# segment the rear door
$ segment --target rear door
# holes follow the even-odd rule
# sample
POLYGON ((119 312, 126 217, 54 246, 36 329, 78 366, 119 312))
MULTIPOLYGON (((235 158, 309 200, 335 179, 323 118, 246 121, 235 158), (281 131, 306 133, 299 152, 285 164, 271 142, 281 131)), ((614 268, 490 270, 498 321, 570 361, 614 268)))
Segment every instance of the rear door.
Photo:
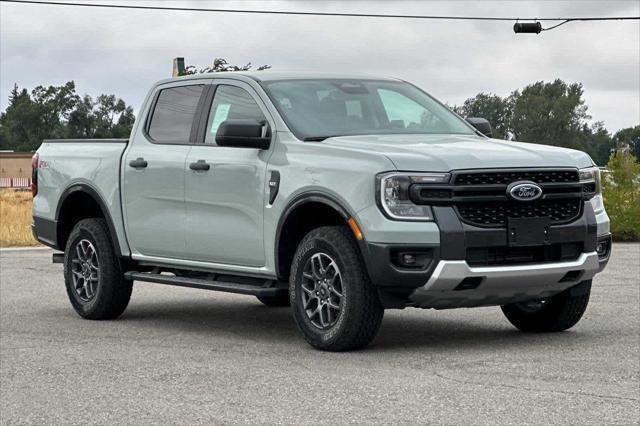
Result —
POLYGON ((185 192, 185 161, 195 139, 197 128, 195 121, 200 104, 204 99, 206 85, 199 81, 192 84, 174 83, 159 87, 155 94, 148 113, 143 130, 137 134, 130 148, 123 159, 124 171, 123 194, 126 216, 128 240, 134 254, 139 254, 152 257, 184 258, 186 249, 185 238, 186 215, 184 198, 185 192))
POLYGON ((215 143, 215 135, 221 122, 233 119, 247 119, 266 120, 273 127, 265 106, 250 85, 240 81, 217 79, 204 106, 199 137, 202 143, 195 144, 187 157, 185 199, 187 214, 186 236, 188 259, 208 262, 248 266, 265 266, 265 255, 263 237, 263 212, 265 201, 265 178, 267 163, 271 150, 221 147, 215 143), (204 163, 208 165, 208 170, 191 170, 191 164, 204 163))

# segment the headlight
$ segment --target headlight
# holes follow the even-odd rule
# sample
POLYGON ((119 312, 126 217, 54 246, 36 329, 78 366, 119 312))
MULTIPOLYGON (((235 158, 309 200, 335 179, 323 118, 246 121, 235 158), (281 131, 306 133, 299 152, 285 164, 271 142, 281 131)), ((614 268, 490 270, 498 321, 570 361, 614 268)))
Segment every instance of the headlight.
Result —
POLYGON ((601 190, 600 183, 600 169, 596 166, 588 168, 580 169, 579 172, 579 178, 581 183, 595 183, 595 193, 599 194, 601 190))
POLYGON ((383 174, 378 176, 379 196, 379 203, 386 215, 393 219, 400 220, 429 221, 433 221, 433 214, 430 206, 418 205, 412 202, 410 198, 409 190, 412 184, 439 184, 448 183, 450 176, 448 173, 403 173, 393 172, 383 174))
POLYGON ((596 214, 602 212, 604 208, 601 190, 601 184, 600 171, 598 166, 588 168, 580 169, 579 174, 580 181, 583 185, 583 193, 588 198, 592 205, 593 209, 596 214))

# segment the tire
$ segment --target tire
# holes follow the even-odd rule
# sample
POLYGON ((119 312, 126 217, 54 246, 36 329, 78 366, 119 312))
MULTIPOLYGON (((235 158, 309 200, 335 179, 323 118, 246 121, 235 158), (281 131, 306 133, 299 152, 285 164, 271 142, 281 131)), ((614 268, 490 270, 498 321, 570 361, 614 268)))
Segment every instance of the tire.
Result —
POLYGON ((578 323, 586 310, 590 298, 591 280, 579 284, 545 300, 537 308, 531 308, 531 302, 517 303, 502 306, 502 310, 508 320, 518 329, 525 332, 557 332, 566 330, 578 323))
POLYGON ((319 227, 308 233, 299 245, 293 259, 290 277, 290 300, 295 321, 307 342, 317 349, 329 351, 345 351, 365 347, 373 340, 378 331, 384 314, 384 310, 372 285, 362 261, 354 238, 348 228, 337 226, 319 227), (319 279, 316 275, 324 270, 324 279, 319 279))
POLYGON ((83 318, 96 320, 113 319, 122 314, 128 305, 132 290, 132 281, 125 280, 120 259, 115 253, 107 225, 104 219, 96 218, 82 220, 75 225, 68 239, 65 250, 64 267, 65 284, 70 302, 77 313, 83 318))
POLYGON ((290 306, 290 299, 288 293, 287 295, 272 297, 256 296, 257 299, 267 307, 286 307, 290 306))

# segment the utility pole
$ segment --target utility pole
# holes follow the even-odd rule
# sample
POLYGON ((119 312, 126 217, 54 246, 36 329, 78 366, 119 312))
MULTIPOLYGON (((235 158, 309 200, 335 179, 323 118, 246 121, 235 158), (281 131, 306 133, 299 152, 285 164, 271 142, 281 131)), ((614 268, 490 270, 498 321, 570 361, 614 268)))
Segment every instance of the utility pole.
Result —
POLYGON ((185 65, 184 58, 182 57, 177 57, 173 59, 173 66, 172 77, 177 77, 183 74, 185 70, 185 65))

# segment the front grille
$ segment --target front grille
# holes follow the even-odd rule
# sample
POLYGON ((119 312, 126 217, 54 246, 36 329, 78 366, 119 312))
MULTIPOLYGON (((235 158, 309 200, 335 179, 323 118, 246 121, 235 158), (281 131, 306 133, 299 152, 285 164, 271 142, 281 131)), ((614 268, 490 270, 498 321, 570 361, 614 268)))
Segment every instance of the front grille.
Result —
POLYGON ((509 218, 548 218, 551 225, 556 225, 569 223, 579 218, 582 212, 583 200, 593 192, 593 183, 580 183, 578 170, 574 168, 554 169, 496 169, 451 171, 451 182, 445 185, 423 184, 413 184, 410 190, 410 196, 413 202, 417 204, 443 206, 453 206, 459 217, 464 222, 479 227, 506 228, 509 218), (533 201, 522 201, 514 200, 507 195, 507 188, 511 183, 529 181, 536 183, 542 188, 543 195, 540 199, 533 201))
POLYGON ((545 183, 564 183, 579 182, 579 176, 577 170, 512 170, 508 171, 477 171, 460 173, 456 175, 453 183, 456 185, 470 186, 468 185, 507 185, 513 182, 520 181, 532 181, 540 184, 545 183))
POLYGON ((456 205, 456 210, 460 218, 466 222, 477 226, 486 227, 502 227, 506 226, 508 218, 534 218, 549 217, 551 224, 558 224, 567 223, 575 219, 581 213, 582 199, 572 198, 571 199, 549 200, 545 200, 526 203, 520 203, 507 201, 501 202, 494 202, 480 203, 476 202, 462 203, 456 205))
POLYGON ((579 242, 573 242, 571 243, 562 243, 543 246, 523 247, 508 247, 504 246, 496 247, 468 248, 466 252, 466 261, 471 266, 513 265, 550 262, 575 261, 583 251, 583 244, 579 242))

